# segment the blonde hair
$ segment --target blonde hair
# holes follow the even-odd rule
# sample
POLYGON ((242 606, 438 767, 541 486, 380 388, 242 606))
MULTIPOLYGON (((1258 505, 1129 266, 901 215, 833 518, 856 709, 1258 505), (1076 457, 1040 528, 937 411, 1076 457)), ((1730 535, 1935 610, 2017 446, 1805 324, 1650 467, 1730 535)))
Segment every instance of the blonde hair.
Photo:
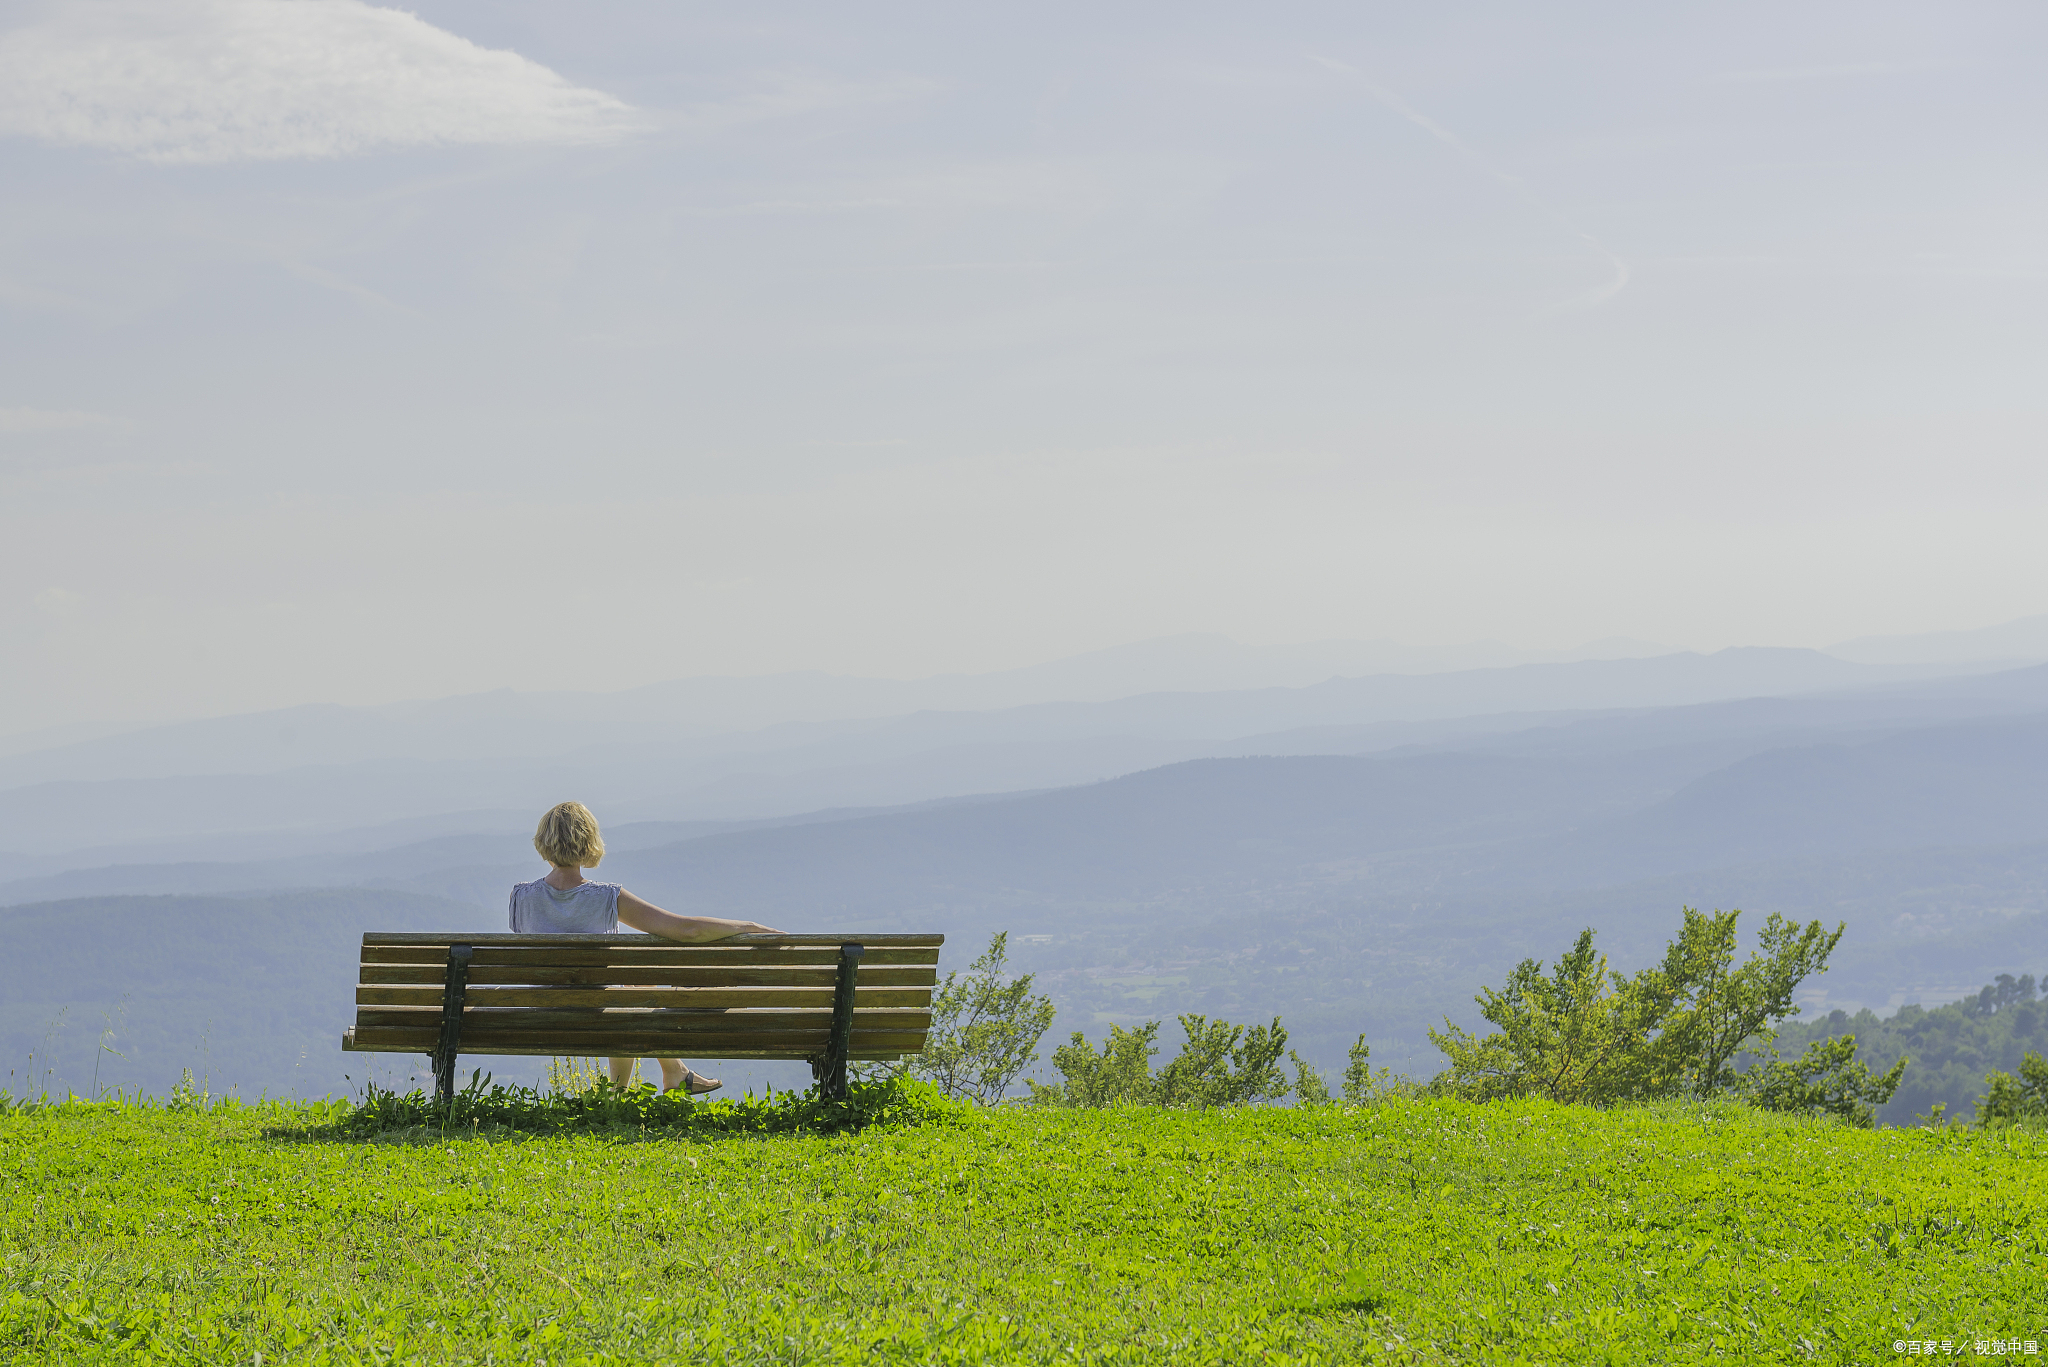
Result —
POLYGON ((571 801, 558 804, 542 817, 533 840, 536 851, 553 866, 595 868, 602 860, 605 850, 596 818, 582 803, 571 801))

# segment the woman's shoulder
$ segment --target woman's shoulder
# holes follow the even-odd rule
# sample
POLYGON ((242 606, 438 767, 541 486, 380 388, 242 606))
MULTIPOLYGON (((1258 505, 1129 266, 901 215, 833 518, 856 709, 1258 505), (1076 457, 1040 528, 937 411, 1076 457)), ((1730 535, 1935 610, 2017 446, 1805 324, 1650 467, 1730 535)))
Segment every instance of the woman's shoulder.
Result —
POLYGON ((547 875, 525 882, 516 882, 513 886, 514 893, 529 892, 537 895, 543 891, 552 892, 559 897, 594 890, 610 893, 622 890, 620 884, 587 879, 566 890, 555 888, 547 882, 547 875))

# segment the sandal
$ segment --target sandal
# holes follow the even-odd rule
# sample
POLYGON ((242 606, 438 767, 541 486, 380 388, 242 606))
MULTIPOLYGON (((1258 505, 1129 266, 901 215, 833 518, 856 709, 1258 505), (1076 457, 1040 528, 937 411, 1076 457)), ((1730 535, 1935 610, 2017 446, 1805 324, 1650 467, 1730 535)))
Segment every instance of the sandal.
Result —
POLYGON ((683 1081, 674 1087, 665 1087, 663 1091, 670 1091, 686 1088, 689 1095, 693 1097, 707 1094, 722 1087, 721 1081, 704 1077, 685 1065, 683 1081))

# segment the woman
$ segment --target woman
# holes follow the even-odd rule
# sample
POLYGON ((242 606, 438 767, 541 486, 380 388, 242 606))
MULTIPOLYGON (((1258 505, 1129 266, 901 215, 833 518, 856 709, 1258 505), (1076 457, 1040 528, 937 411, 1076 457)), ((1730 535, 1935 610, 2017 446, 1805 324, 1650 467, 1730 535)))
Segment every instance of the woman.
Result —
MULTIPOLYGON (((598 866, 605 851, 595 816, 579 802, 564 802, 549 810, 540 821, 533 846, 552 867, 540 880, 513 885, 509 906, 510 929, 517 934, 614 934, 622 923, 641 932, 683 942, 702 942, 739 934, 780 932, 756 922, 671 914, 614 884, 585 880, 581 869, 598 866)), ((717 1090, 723 1083, 696 1073, 675 1058, 660 1058, 663 1091, 686 1087, 692 1096, 717 1090)), ((609 1067, 614 1084, 623 1088, 630 1080, 635 1059, 611 1058, 609 1067)))

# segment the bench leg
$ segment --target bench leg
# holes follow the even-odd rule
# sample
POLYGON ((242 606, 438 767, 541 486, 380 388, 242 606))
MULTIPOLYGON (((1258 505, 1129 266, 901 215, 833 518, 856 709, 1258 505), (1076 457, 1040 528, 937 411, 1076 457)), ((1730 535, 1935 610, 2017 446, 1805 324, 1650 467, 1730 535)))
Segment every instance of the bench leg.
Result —
POLYGON ((849 1094, 847 1072, 856 985, 859 963, 864 953, 864 945, 847 943, 841 945, 830 1035, 827 1051, 822 1058, 813 1062, 813 1070, 822 1096, 827 1100, 845 1101, 849 1094))
POLYGON ((443 1107, 452 1106, 456 1060, 461 1038, 467 970, 473 954, 473 947, 466 944, 450 945, 445 981, 438 1044, 432 1056, 438 1100, 443 1107))

